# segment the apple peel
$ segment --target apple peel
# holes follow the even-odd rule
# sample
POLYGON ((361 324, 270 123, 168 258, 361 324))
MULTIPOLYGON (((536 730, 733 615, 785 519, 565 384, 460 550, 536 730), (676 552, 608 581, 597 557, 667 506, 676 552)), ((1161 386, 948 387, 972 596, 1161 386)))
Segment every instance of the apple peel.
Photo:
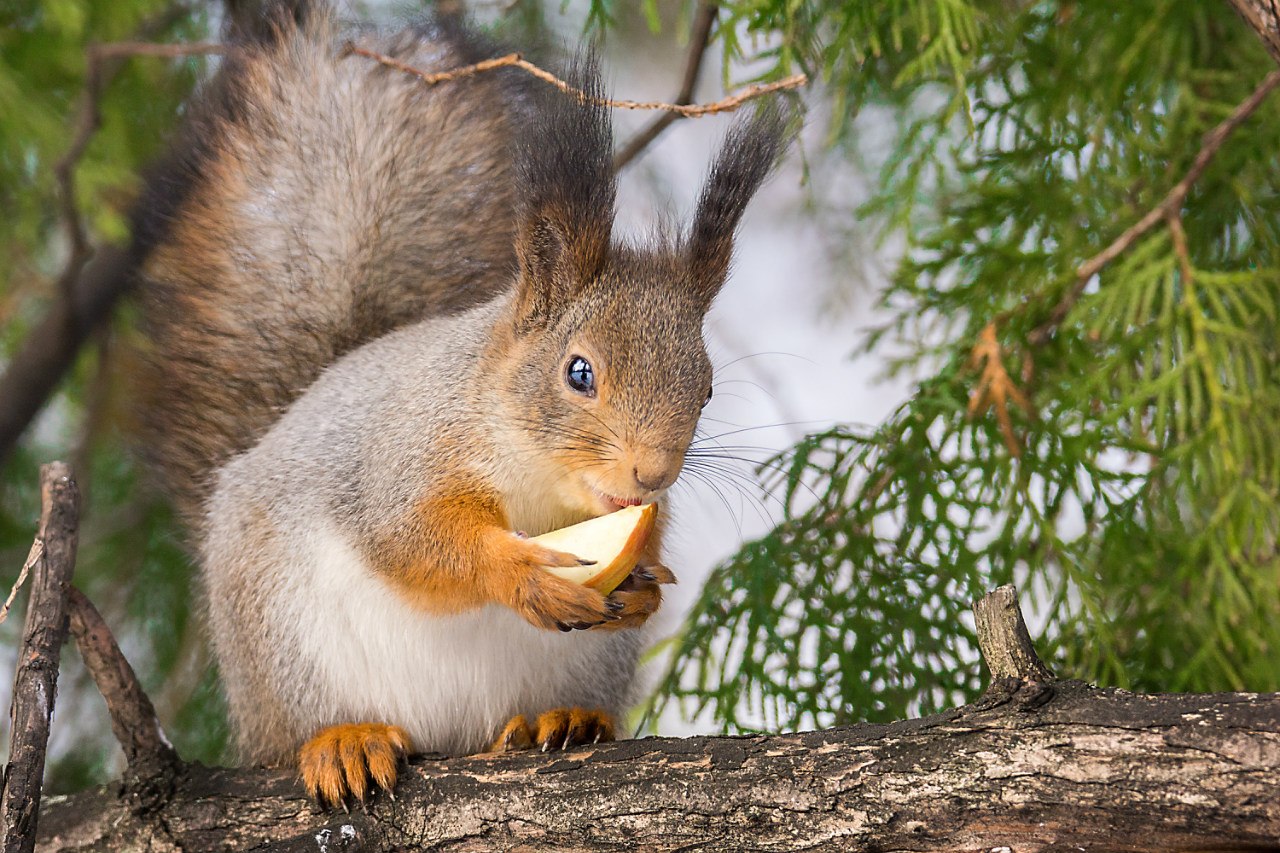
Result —
POLYGON ((535 537, 531 541, 548 548, 575 555, 581 559, 593 561, 593 565, 562 567, 543 567, 549 572, 563 578, 595 589, 605 595, 610 594, 633 570, 654 528, 657 512, 657 504, 647 504, 623 509, 535 537))

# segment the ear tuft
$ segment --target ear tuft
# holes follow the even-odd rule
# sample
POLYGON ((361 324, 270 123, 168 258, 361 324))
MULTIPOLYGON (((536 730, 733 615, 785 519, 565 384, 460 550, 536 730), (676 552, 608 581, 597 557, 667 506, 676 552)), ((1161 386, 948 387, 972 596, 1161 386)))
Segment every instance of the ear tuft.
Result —
POLYGON ((699 198, 691 230, 684 248, 686 258, 698 296, 705 307, 709 306, 725 281, 732 256, 734 234, 748 203, 776 164, 786 146, 791 111, 776 101, 770 101, 757 108, 752 115, 737 120, 731 128, 711 170, 699 198))
POLYGON ((516 249, 521 278, 518 301, 521 322, 553 315, 599 272, 608 256, 616 196, 616 179, 612 164, 612 129, 608 108, 598 105, 604 98, 597 56, 593 49, 578 55, 562 78, 588 95, 588 103, 549 86, 539 91, 533 104, 535 119, 518 145, 518 171, 523 200, 518 222, 516 249))

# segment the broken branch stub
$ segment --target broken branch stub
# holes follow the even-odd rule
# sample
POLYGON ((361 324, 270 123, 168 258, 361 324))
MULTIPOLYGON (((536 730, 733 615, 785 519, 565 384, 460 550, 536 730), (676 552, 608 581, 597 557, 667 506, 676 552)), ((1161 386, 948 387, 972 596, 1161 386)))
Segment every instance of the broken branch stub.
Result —
POLYGON ((975 616, 979 647, 990 672, 992 685, 1004 679, 1015 678, 1025 682, 1049 682, 1055 679, 1053 674, 1038 657, 1030 638, 1023 615, 1018 604, 1016 589, 1013 585, 1004 585, 992 591, 974 603, 973 608, 975 616))

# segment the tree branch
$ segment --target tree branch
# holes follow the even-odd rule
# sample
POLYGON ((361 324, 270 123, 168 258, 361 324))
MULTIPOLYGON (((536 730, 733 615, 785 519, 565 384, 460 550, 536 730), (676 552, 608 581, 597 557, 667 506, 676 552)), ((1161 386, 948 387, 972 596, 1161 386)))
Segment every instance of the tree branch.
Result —
POLYGON ((2 853, 31 853, 34 849, 49 726, 54 709, 60 654, 67 630, 66 595, 74 569, 78 536, 79 491, 69 466, 56 461, 41 467, 42 509, 37 542, 42 543, 32 569, 33 580, 12 695, 9 761, 4 770, 4 788, 0 803, 0 827, 3 831, 2 853))
POLYGON ((77 275, 72 275, 67 287, 57 297, 43 318, 27 336, 0 378, 0 399, 5 403, 0 408, 0 462, 6 457, 31 421, 53 393, 62 377, 72 364, 83 343, 106 317, 118 297, 127 289, 134 256, 129 248, 107 245, 98 249, 77 275))
MULTIPOLYGON (((128 275, 136 259, 132 249, 110 245, 93 250, 86 236, 76 200, 74 172, 100 123, 100 97, 127 58, 141 55, 168 58, 224 52, 224 46, 216 44, 158 44, 147 42, 118 42, 91 46, 87 49, 85 81, 74 123, 71 143, 53 167, 59 198, 59 216, 68 235, 71 250, 59 280, 55 301, 39 324, 28 335, 0 378, 0 399, 6 403, 0 410, 0 464, 50 397, 89 336, 105 320, 118 297, 129 287, 128 275)), ((189 10, 178 5, 139 29, 142 34, 161 31, 189 10)))
POLYGON ((106 702, 114 735, 123 749, 130 768, 141 776, 167 771, 178 764, 178 757, 161 730, 153 705, 138 681, 132 668, 121 652, 112 633, 95 607, 77 588, 70 587, 67 594, 71 633, 75 638, 85 666, 106 702))
POLYGON ((292 773, 188 767, 175 778, 171 799, 150 814, 130 813, 109 786, 51 803, 41 822, 43 850, 58 851, 148 849, 294 851, 525 850, 827 850, 974 851, 1005 847, 1020 852, 1077 849, 1096 851, 1274 850, 1280 831, 1280 696, 1245 694, 1145 696, 1062 681, 1049 691, 1031 684, 997 700, 918 720, 767 737, 649 738, 575 749, 565 753, 416 759, 403 775, 395 801, 376 799, 367 812, 323 814, 310 805, 292 773))
MULTIPOLYGON (((716 0, 702 0, 690 37, 689 51, 682 83, 673 103, 682 105, 692 103, 696 85, 718 11, 716 0)), ((618 172, 634 159, 679 117, 678 113, 666 112, 651 121, 649 125, 632 137, 614 157, 614 170, 618 172)))
POLYGON ((1162 201, 1100 252, 1077 268, 1075 283, 1062 300, 1054 307, 1046 321, 1031 332, 1027 339, 1033 345, 1040 345, 1051 339, 1068 314, 1084 293, 1091 279, 1113 260, 1125 252, 1142 236, 1171 213, 1179 213, 1191 188, 1202 175, 1230 135, 1251 116, 1266 98, 1280 83, 1280 70, 1270 72, 1248 98, 1236 107, 1227 119, 1204 135, 1201 148, 1188 172, 1166 195, 1162 201))
POLYGON ((344 49, 346 54, 353 54, 371 59, 383 65, 413 76, 430 85, 453 81, 500 68, 518 68, 584 103, 619 109, 665 111, 683 117, 696 117, 733 111, 749 100, 775 92, 805 86, 809 80, 805 74, 797 74, 768 84, 753 84, 717 101, 705 104, 677 104, 655 101, 618 100, 594 97, 514 53, 439 72, 427 72, 380 53, 362 48, 348 41, 344 49))
POLYGON ((1280 63, 1280 2, 1276 0, 1230 0, 1231 5, 1259 36, 1273 57, 1280 63))

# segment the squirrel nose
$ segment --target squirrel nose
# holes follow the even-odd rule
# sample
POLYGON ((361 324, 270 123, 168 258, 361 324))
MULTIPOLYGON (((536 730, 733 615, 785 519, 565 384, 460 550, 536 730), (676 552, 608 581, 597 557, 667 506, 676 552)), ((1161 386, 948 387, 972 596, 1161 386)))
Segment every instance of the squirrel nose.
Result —
POLYGON ((648 491, 656 491, 663 487, 660 480, 656 479, 652 481, 647 480, 640 472, 637 466, 633 471, 634 478, 637 484, 642 488, 648 491))
POLYGON ((639 487, 650 492, 657 492, 671 485, 678 475, 680 467, 680 458, 679 454, 661 453, 654 453, 651 458, 639 461, 633 468, 633 477, 639 487))

